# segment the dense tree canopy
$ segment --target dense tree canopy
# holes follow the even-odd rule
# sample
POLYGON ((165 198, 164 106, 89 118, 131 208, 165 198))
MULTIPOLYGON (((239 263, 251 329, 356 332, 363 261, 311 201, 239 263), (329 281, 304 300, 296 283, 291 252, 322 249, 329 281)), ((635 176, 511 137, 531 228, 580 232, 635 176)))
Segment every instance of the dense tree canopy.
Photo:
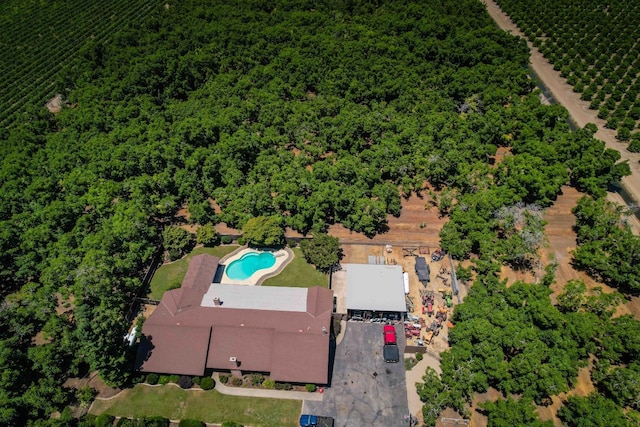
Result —
POLYGON ((588 197, 581 198, 575 208, 577 240, 579 245, 574 252, 574 262, 577 267, 583 269, 589 274, 598 279, 625 292, 630 292, 636 294, 640 293, 640 237, 634 235, 625 220, 625 215, 630 215, 623 208, 604 199, 595 199, 588 197))
POLYGON ((544 422, 540 421, 535 413, 535 407, 530 399, 523 398, 516 400, 509 398, 505 400, 500 399, 494 402, 487 402, 480 405, 488 416, 488 425, 495 427, 527 426, 532 427, 552 427, 554 423, 550 421, 544 422))
MULTIPOLYGON (((474 392, 485 392, 490 386, 500 391, 506 399, 481 405, 489 419, 489 425, 543 425, 533 411, 532 400, 539 404, 546 402, 550 396, 565 392, 574 386, 579 368, 585 366, 590 355, 597 356, 598 364, 592 375, 593 380, 602 394, 591 398, 596 405, 590 409, 583 398, 570 398, 566 408, 560 411, 559 416, 564 420, 585 418, 586 424, 577 423, 569 425, 586 425, 604 414, 604 408, 611 408, 612 416, 624 421, 617 425, 629 425, 630 420, 622 411, 623 407, 637 408, 640 378, 638 373, 640 346, 638 336, 640 322, 628 316, 612 319, 608 299, 596 292, 592 295, 586 295, 583 282, 572 282, 567 284, 559 300, 564 313, 552 305, 549 298, 550 290, 543 285, 518 282, 508 287, 489 274, 476 280, 463 304, 456 307, 453 319, 455 326, 449 333, 451 349, 442 354, 442 376, 428 370, 423 378, 424 383, 418 385, 418 393, 425 404, 423 411, 427 425, 434 425, 438 415, 445 406, 454 407, 461 415, 468 415, 468 405, 474 392), (512 395, 518 395, 518 400, 511 400, 512 395)), ((638 413, 628 413, 632 417, 638 413)))
POLYGON ((558 412, 559 418, 569 427, 596 427, 605 425, 609 426, 630 427, 638 424, 634 421, 623 412, 621 408, 611 401, 595 393, 593 393, 586 397, 571 396, 564 405, 558 412))
MULTIPOLYGON (((592 128, 571 134, 564 108, 541 105, 527 71, 528 51, 523 41, 496 29, 481 3, 473 0, 359 2, 286 0, 233 2, 195 0, 154 8, 110 37, 107 43, 95 43, 83 50, 58 88, 65 100, 65 109, 54 117, 44 109, 22 114, 10 129, 0 133, 0 292, 5 300, 0 311, 0 424, 13 425, 44 417, 75 398, 60 386, 68 376, 97 368, 110 384, 126 383, 132 364, 123 338, 128 326, 124 319, 154 253, 165 241, 172 246, 181 239, 162 234, 176 225, 175 212, 186 203, 192 221, 203 224, 221 221, 242 229, 261 216, 304 233, 325 231, 334 222, 370 236, 385 230, 387 214, 399 215, 401 197, 430 188, 449 192, 451 219, 442 233, 443 246, 458 258, 478 254, 478 272, 496 271, 493 260, 526 266, 541 243, 539 207, 549 205, 567 181, 595 195, 626 172, 615 154, 593 140, 592 128), (500 163, 494 158, 499 145, 509 154, 500 163), (41 331, 49 336, 44 344, 33 344, 41 331)), ((506 290, 499 286, 477 287, 505 313, 488 322, 489 309, 479 301, 479 312, 463 309, 474 328, 462 328, 451 338, 462 346, 514 317, 521 328, 510 336, 530 329, 526 350, 517 341, 489 342, 491 352, 475 358, 495 367, 494 373, 467 376, 466 365, 454 375, 468 388, 449 399, 454 405, 473 391, 502 383, 501 390, 525 393, 536 399, 566 389, 584 352, 570 338, 558 336, 553 327, 573 324, 549 304, 546 290, 519 285, 506 290), (515 310, 523 302, 540 309, 515 310), (532 378, 529 367, 539 368, 539 379, 532 378), (506 362, 517 374, 504 371, 506 362)), ((281 236, 262 232, 263 241, 281 236)), ((466 352, 459 357, 475 369, 466 352)))

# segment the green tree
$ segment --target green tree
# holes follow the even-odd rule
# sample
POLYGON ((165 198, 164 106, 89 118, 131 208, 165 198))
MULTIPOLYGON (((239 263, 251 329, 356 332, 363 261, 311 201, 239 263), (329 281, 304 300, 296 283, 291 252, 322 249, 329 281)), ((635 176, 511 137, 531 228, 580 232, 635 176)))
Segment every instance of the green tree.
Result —
POLYGON ((249 244, 258 246, 273 247, 282 246, 285 241, 284 229, 282 227, 282 218, 278 216, 271 216, 267 217, 263 216, 260 216, 249 219, 243 227, 243 236, 249 244))
POLYGON ((595 199, 588 197, 582 197, 573 211, 576 216, 576 227, 578 246, 574 252, 574 263, 577 268, 585 270, 589 275, 623 291, 635 293, 640 292, 640 238, 633 233, 623 217, 630 214, 621 207, 604 199, 595 199))
POLYGON ((598 384, 606 396, 610 396, 616 403, 622 407, 630 407, 636 410, 640 410, 640 362, 635 362, 627 367, 617 367, 610 370, 606 375, 598 384))
POLYGON ((517 400, 512 399, 491 401, 478 404, 488 415, 488 426, 497 427, 525 426, 540 427, 549 427, 553 426, 553 421, 548 421, 544 422, 539 419, 534 405, 532 400, 523 397, 517 400))
POLYGON ((631 421, 625 414, 622 409, 612 401, 596 393, 593 393, 586 397, 576 396, 570 396, 562 407, 558 410, 558 417, 569 427, 585 427, 610 426, 630 427, 636 424, 631 421))
POLYGON ((326 272, 330 270, 334 266, 338 264, 342 256, 342 252, 338 238, 322 233, 315 233, 312 239, 305 239, 300 243, 300 247, 305 258, 308 262, 314 265, 320 270, 326 272))
POLYGON ((564 285, 562 293, 557 297, 559 309, 564 312, 577 312, 582 306, 585 300, 586 284, 580 280, 570 280, 564 285))
POLYGON ((164 247, 169 253, 172 260, 176 259, 183 255, 193 244, 193 236, 186 230, 177 226, 166 226, 162 234, 164 247))
POLYGON ((210 223, 208 223, 199 227, 196 231, 196 240, 198 244, 202 244, 207 247, 212 247, 220 244, 220 237, 214 225, 210 223))
POLYGON ((423 383, 417 383, 417 392, 421 400, 424 404, 422 410, 425 425, 430 426, 435 426, 438 418, 444 408, 452 404, 450 395, 447 389, 447 386, 443 384, 438 375, 432 367, 427 367, 425 374, 422 379, 423 383))

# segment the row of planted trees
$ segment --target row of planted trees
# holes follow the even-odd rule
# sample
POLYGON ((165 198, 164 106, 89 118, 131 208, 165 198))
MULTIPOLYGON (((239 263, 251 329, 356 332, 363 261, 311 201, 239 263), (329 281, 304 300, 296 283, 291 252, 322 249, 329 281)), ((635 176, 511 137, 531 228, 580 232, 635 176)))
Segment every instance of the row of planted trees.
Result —
POLYGON ((590 108, 598 111, 598 117, 606 121, 606 127, 618 130, 618 139, 626 141, 632 138, 634 142, 629 149, 638 151, 638 134, 636 130, 640 116, 640 82, 637 77, 640 72, 640 45, 636 42, 640 36, 639 27, 640 6, 625 1, 607 2, 576 1, 569 4, 559 1, 545 2, 541 1, 524 3, 510 0, 499 0, 499 5, 514 21, 530 40, 554 66, 581 97, 584 101, 590 101, 590 108))
POLYGON ((0 21, 4 29, 0 45, 0 86, 4 88, 0 96, 0 126, 7 127, 26 110, 40 107, 58 91, 64 88, 65 77, 77 56, 87 53, 94 47, 151 9, 153 2, 139 1, 115 1, 102 5, 89 1, 69 1, 65 0, 51 4, 15 1, 4 2, 0 10, 0 21))

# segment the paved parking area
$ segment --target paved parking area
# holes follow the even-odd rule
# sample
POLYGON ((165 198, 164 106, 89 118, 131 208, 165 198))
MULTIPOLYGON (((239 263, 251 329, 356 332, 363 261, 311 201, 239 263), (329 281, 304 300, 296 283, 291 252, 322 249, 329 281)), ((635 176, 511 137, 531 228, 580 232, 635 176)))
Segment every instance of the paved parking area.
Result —
MULTIPOLYGON (((304 401, 303 413, 307 413, 334 417, 336 427, 375 426, 385 427, 409 425, 405 417, 409 414, 403 362, 393 363, 385 363, 382 354, 383 339, 382 334, 382 324, 371 324, 348 322, 345 337, 337 347, 334 362, 331 386, 326 388, 323 402, 304 401)), ((400 326, 396 326, 400 355, 404 353, 404 337, 400 326)))

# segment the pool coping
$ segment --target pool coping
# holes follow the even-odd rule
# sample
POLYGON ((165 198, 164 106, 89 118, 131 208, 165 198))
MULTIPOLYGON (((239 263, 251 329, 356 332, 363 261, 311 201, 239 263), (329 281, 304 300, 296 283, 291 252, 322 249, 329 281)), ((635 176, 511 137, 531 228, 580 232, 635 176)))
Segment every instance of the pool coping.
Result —
POLYGON ((260 286, 266 280, 276 276, 281 273, 286 266, 291 262, 295 255, 289 247, 285 247, 280 249, 272 248, 261 248, 261 249, 244 245, 221 258, 219 262, 220 265, 225 265, 225 271, 227 266, 226 262, 230 259, 234 258, 242 252, 249 249, 250 250, 258 252, 277 252, 282 251, 286 252, 287 256, 275 270, 264 274, 253 283, 241 283, 247 280, 240 281, 229 279, 225 272, 220 280, 220 284, 233 284, 251 286, 260 286))

